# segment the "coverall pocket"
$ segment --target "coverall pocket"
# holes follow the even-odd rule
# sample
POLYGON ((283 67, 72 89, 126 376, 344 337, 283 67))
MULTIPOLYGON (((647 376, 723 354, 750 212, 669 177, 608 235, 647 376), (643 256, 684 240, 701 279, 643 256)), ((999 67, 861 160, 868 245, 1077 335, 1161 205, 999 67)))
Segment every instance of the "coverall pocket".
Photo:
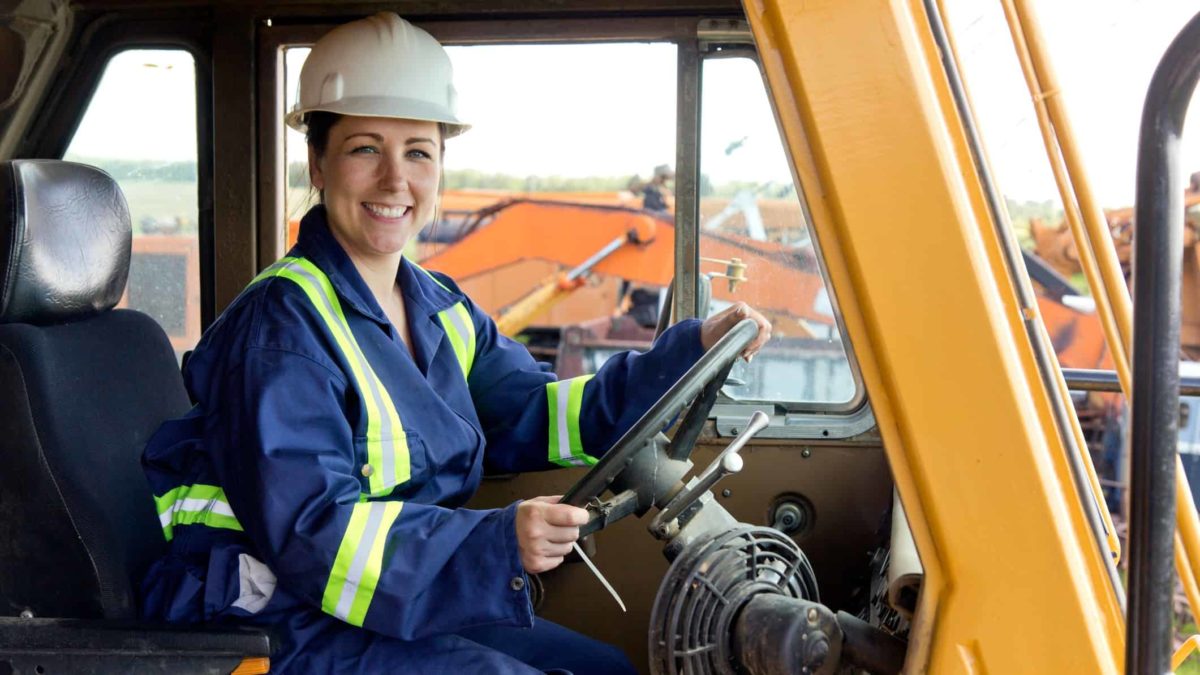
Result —
POLYGON ((429 464, 426 447, 419 435, 413 432, 401 432, 373 444, 364 436, 354 438, 356 457, 360 465, 359 477, 362 492, 372 498, 389 496, 398 486, 410 483, 421 484, 427 477, 429 464))

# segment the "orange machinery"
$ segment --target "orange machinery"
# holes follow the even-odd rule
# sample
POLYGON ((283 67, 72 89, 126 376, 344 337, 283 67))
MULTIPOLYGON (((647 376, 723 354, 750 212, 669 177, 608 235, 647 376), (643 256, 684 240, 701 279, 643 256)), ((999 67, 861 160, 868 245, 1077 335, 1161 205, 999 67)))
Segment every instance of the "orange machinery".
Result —
MULTIPOLYGON (((421 243, 414 254, 425 266, 450 274, 479 305, 499 320, 515 307, 520 321, 509 324, 513 334, 536 318, 541 325, 556 327, 580 325, 617 312, 623 282, 661 288, 669 283, 673 273, 674 231, 671 215, 657 217, 636 208, 640 200, 629 192, 555 193, 515 193, 499 190, 451 190, 442 195, 440 227, 453 228, 470 222, 463 235, 442 243, 421 243), (586 274, 566 282, 564 270, 579 266, 617 239, 639 231, 638 238, 589 267, 586 274)), ((735 234, 703 232, 701 250, 707 258, 746 261, 748 282, 744 290, 732 291, 724 284, 714 284, 714 297, 721 301, 748 300, 775 321, 778 335, 807 336, 806 322, 829 324, 833 319, 813 306, 822 287, 813 259, 790 247, 770 241, 758 241, 735 234)), ((1039 308, 1063 367, 1111 369, 1112 363, 1096 316, 1085 309, 1062 303, 1061 299, 1040 291, 1039 308)), ((758 206, 769 240, 803 223, 796 199, 758 200, 758 206)), ((1060 261, 1073 259, 1069 253, 1059 255, 1042 241, 1072 245, 1063 225, 1052 238, 1045 236, 1045 225, 1034 223, 1037 254, 1066 276, 1073 272, 1060 261)), ((703 198, 700 207, 702 222, 725 209, 730 199, 703 198)), ((298 221, 289 222, 289 247, 295 240, 298 221)), ((725 224, 728 229, 744 227, 737 216, 725 224)))
MULTIPOLYGON (((674 228, 671 219, 630 208, 547 201, 511 200, 491 210, 489 220, 457 241, 440 247, 422 261, 423 266, 449 274, 493 317, 519 305, 532 289, 543 289, 558 280, 561 268, 576 268, 623 237, 630 241, 588 267, 598 280, 593 286, 572 283, 569 298, 555 295, 556 305, 544 304, 545 323, 559 326, 576 324, 612 313, 617 307, 617 282, 664 289, 670 282, 674 271, 674 228), (640 232, 640 237, 628 237, 629 232, 640 232)), ((714 299, 732 301, 745 298, 776 323, 783 335, 807 336, 806 323, 832 324, 832 316, 816 307, 823 285, 810 261, 799 250, 773 242, 754 241, 737 235, 704 233, 700 249, 708 259, 745 261, 747 278, 742 288, 733 291, 725 284, 713 284, 714 299)))
MULTIPOLYGON (((1200 172, 1192 176, 1191 184, 1185 193, 1185 247, 1181 287, 1182 303, 1181 348, 1188 358, 1194 360, 1200 359, 1200 246, 1196 246, 1200 239, 1200 172)), ((1074 241, 1065 222, 1050 225, 1038 219, 1031 219, 1030 227, 1037 255, 1067 277, 1082 273, 1074 241)), ((1115 244, 1118 257, 1128 279, 1130 273, 1133 235, 1133 207, 1104 211, 1115 244)), ((1093 331, 1103 343, 1100 326, 1093 318, 1093 324, 1083 329, 1093 331)), ((1099 365, 1081 365, 1076 367, 1104 367, 1099 365)), ((1047 317, 1047 326, 1053 325, 1047 317)))

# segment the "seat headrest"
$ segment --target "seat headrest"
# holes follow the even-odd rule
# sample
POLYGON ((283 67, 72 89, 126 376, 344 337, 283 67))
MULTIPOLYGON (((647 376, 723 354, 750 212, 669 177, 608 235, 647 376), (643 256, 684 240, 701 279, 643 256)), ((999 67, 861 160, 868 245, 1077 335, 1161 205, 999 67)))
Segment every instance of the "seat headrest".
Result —
POLYGON ((120 300, 127 281, 131 250, 131 225, 127 203, 117 184, 105 171, 86 165, 58 160, 16 160, 0 162, 0 323, 48 324, 78 319, 110 309, 120 300))

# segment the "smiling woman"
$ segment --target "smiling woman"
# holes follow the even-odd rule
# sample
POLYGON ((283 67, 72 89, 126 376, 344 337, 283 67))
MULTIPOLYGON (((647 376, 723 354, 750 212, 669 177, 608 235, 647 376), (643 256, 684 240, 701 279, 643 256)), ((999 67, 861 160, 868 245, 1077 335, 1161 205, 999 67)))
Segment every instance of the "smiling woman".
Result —
POLYGON ((330 117, 330 122, 310 123, 308 134, 310 153, 310 173, 313 186, 320 191, 334 236, 356 263, 380 260, 392 263, 410 238, 431 219, 436 205, 441 164, 441 131, 435 122, 371 117, 344 117, 329 113, 313 113, 314 118, 330 117))
POLYGON ((166 422, 146 447, 144 461, 173 551, 149 570, 144 607, 149 617, 177 621, 224 619, 275 627, 285 637, 272 659, 272 672, 378 672, 399 662, 423 672, 462 672, 464 660, 491 672, 518 673, 565 669, 580 675, 634 672, 621 651, 545 620, 534 622, 526 575, 559 567, 588 520, 587 512, 549 495, 483 510, 461 508, 478 489, 483 471, 514 472, 593 464, 699 357, 743 318, 755 319, 757 336, 742 352, 751 357, 770 336, 770 326, 744 303, 706 321, 684 320, 664 332, 646 354, 617 354, 595 374, 560 382, 538 365, 523 346, 506 338, 447 275, 427 271, 402 257, 405 246, 436 213, 444 139, 467 130, 457 113, 448 57, 433 37, 389 12, 337 28, 317 43, 302 71, 299 100, 286 123, 307 134, 310 178, 322 199, 302 219, 296 244, 287 255, 263 271, 213 325, 186 365, 185 376, 198 404, 186 417, 166 422), (351 667, 337 660, 342 652, 358 655, 351 667), (231 599, 217 607, 199 597, 231 599))

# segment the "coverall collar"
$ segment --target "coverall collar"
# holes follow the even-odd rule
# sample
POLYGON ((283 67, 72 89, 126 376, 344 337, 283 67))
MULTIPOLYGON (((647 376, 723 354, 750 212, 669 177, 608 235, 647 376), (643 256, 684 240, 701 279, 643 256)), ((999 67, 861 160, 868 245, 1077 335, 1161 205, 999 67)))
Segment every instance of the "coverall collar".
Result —
MULTIPOLYGON (((334 237, 328 226, 324 205, 315 205, 301 220, 296 247, 325 273, 337 293, 357 312, 385 326, 390 322, 348 255, 334 237)), ((397 278, 407 303, 431 317, 461 301, 463 297, 444 288, 406 258, 402 258, 397 278)))

